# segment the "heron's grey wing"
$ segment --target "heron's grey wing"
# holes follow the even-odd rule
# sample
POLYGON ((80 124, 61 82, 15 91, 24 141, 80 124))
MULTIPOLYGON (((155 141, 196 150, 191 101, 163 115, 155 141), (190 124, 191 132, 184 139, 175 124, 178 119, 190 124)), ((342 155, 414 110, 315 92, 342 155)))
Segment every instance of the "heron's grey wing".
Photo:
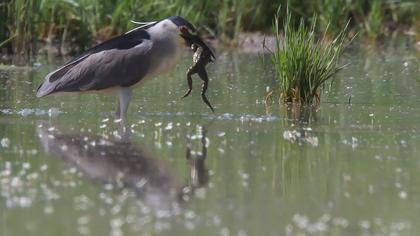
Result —
POLYGON ((130 86, 141 80, 148 72, 150 65, 150 50, 153 44, 150 40, 146 40, 140 45, 133 48, 120 50, 121 49, 116 49, 108 50, 93 54, 75 65, 64 75, 58 80, 52 84, 50 84, 52 92, 71 92, 95 90, 100 90, 110 88, 117 86, 130 86))
POLYGON ((146 39, 151 39, 149 34, 145 29, 144 25, 143 27, 139 27, 132 30, 126 33, 106 41, 91 48, 86 51, 82 54, 71 60, 65 65, 70 64, 89 55, 103 51, 107 50, 116 49, 128 49, 136 46, 146 39))
MULTIPOLYGON (((76 89, 75 85, 76 81, 86 85, 92 82, 90 77, 96 74, 100 74, 101 71, 109 71, 111 67, 117 65, 118 61, 112 62, 113 56, 121 60, 127 60, 131 58, 138 59, 148 51, 150 47, 150 35, 143 29, 138 29, 109 40, 98 45, 88 50, 81 55, 73 59, 60 68, 50 73, 45 77, 44 81, 39 87, 37 91, 37 97, 41 97, 55 92, 71 90, 72 91, 79 91, 82 89, 76 89), (129 53, 125 57, 122 52, 129 53), (103 64, 105 60, 105 69, 103 64)), ((138 67, 145 67, 148 65, 142 65, 138 67)), ((148 62, 144 60, 140 60, 146 63, 148 62)), ((114 74, 117 70, 113 70, 114 74)), ((107 86, 107 83, 102 84, 107 86)))
POLYGON ((130 86, 135 84, 141 80, 146 75, 149 70, 151 61, 150 55, 150 51, 153 45, 151 41, 145 41, 139 46, 125 50, 110 50, 95 54, 86 59, 86 61, 75 67, 66 80, 62 80, 63 84, 56 88, 62 91, 77 91, 100 90, 118 86, 130 86))

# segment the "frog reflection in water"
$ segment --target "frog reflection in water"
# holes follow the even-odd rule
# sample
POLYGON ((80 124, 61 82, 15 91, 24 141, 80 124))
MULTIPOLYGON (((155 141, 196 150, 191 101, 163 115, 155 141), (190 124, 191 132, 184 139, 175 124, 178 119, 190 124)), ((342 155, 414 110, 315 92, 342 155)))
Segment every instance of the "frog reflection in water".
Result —
POLYGON ((63 134, 56 131, 48 131, 48 127, 38 128, 38 135, 43 146, 46 152, 60 157, 66 162, 74 166, 81 172, 90 179, 101 184, 112 186, 114 190, 123 189, 131 189, 140 200, 153 209, 160 210, 171 210, 174 206, 179 205, 187 201, 194 193, 196 189, 206 186, 209 180, 208 170, 205 167, 205 161, 207 152, 205 142, 205 132, 203 132, 202 139, 202 148, 201 155, 192 156, 190 141, 188 140, 186 161, 190 170, 189 182, 180 186, 179 179, 167 161, 155 157, 139 146, 130 141, 123 141, 103 136, 94 136, 92 137, 79 134, 63 134))
POLYGON ((201 41, 197 36, 191 35, 187 29, 181 28, 181 33, 186 37, 184 38, 190 39, 191 48, 194 52, 193 59, 193 65, 188 69, 187 74, 187 79, 189 88, 182 98, 186 97, 191 93, 192 89, 192 75, 197 74, 203 80, 203 84, 201 93, 202 99, 214 113, 214 108, 210 103, 205 94, 208 88, 209 78, 208 80, 208 75, 205 68, 207 64, 214 61, 215 57, 211 50, 204 44, 200 43, 201 41))

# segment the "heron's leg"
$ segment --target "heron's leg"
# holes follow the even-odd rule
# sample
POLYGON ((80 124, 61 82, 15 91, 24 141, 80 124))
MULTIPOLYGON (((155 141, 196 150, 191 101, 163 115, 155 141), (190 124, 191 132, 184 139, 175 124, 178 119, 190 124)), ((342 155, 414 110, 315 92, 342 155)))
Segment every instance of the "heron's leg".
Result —
POLYGON ((117 98, 116 105, 116 109, 114 114, 115 118, 115 119, 119 119, 121 118, 120 109, 120 100, 118 96, 117 98))
POLYGON ((121 120, 122 118, 122 122, 125 126, 127 123, 127 112, 129 103, 130 103, 132 92, 131 88, 127 87, 121 87, 119 93, 119 98, 120 116, 121 120))

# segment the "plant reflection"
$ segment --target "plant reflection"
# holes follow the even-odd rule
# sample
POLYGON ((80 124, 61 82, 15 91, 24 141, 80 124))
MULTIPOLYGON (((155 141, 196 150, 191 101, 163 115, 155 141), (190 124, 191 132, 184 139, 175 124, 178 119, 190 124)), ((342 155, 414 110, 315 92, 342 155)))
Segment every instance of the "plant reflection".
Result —
POLYGON ((302 126, 302 124, 309 124, 315 122, 317 122, 317 107, 315 106, 303 106, 289 103, 284 106, 284 107, 286 114, 287 119, 291 125, 292 124, 302 126))

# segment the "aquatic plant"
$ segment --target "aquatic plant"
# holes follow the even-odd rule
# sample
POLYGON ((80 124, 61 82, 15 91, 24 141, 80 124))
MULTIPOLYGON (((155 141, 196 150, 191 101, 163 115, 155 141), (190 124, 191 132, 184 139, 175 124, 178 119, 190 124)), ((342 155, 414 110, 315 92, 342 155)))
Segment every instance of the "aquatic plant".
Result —
POLYGON ((343 52, 347 29, 349 23, 347 23, 342 31, 332 40, 324 34, 318 37, 315 31, 316 21, 316 17, 310 27, 306 27, 303 18, 301 18, 297 28, 294 25, 291 12, 287 9, 286 16, 283 22, 283 32, 280 32, 279 13, 275 16, 273 27, 276 40, 276 48, 272 51, 263 45, 270 53, 272 63, 275 69, 280 99, 287 103, 313 104, 315 102, 319 103, 320 99, 320 90, 325 84, 330 79, 342 68, 338 66, 340 57, 343 52))
POLYGON ((403 0, 399 1, 385 0, 281 0, 277 1, 265 0, 194 1, 188 0, 106 0, 102 1, 92 0, 2 0, 0 4, 0 48, 6 47, 16 53, 36 51, 35 43, 40 40, 49 43, 53 42, 61 46, 71 45, 73 47, 63 47, 80 51, 94 43, 124 32, 134 26, 129 20, 139 20, 143 21, 161 19, 171 15, 181 15, 193 22, 209 35, 215 36, 225 43, 233 43, 241 31, 266 31, 270 29, 272 18, 276 11, 278 4, 287 5, 295 12, 296 16, 305 18, 305 24, 310 27, 314 20, 311 16, 318 15, 315 32, 325 32, 326 26, 329 25, 329 32, 333 34, 340 32, 348 20, 352 20, 351 28, 371 38, 375 39, 385 34, 389 28, 396 29, 402 24, 417 27, 420 17, 420 2, 415 0, 403 0))
POLYGON ((14 51, 23 51, 24 48, 27 51, 32 50, 32 43, 35 39, 33 36, 33 29, 29 22, 33 21, 33 11, 34 3, 29 0, 16 0, 14 1, 5 1, 0 4, 0 11, 2 14, 0 21, 2 21, 0 27, 4 28, 0 30, 0 42, 1 46, 5 45, 9 42, 13 42, 13 45, 16 50, 14 51))
POLYGON ((262 28, 270 22, 270 15, 275 12, 275 8, 271 8, 270 1, 244 0, 208 1, 172 0, 109 0, 105 1, 87 0, 71 0, 67 1, 45 0, 20 0, 10 1, 6 0, 0 3, 0 46, 8 46, 16 53, 33 51, 34 44, 39 39, 50 43, 54 42, 61 46, 67 43, 77 46, 76 50, 81 50, 92 44, 96 40, 103 40, 126 31, 134 26, 129 20, 138 20, 142 21, 157 20, 173 15, 181 15, 193 22, 202 30, 214 36, 218 35, 223 41, 227 42, 235 38, 240 30, 262 28))
POLYGON ((381 0, 371 0, 370 10, 367 15, 366 19, 364 23, 364 27, 368 37, 375 39, 381 35, 383 30, 383 26, 382 28, 384 17, 384 2, 381 0))
POLYGON ((319 15, 318 20, 319 18, 317 27, 319 32, 324 32, 328 27, 329 33, 333 34, 337 34, 341 31, 348 21, 349 17, 351 2, 344 0, 319 0, 314 8, 313 12, 318 15, 319 15))

